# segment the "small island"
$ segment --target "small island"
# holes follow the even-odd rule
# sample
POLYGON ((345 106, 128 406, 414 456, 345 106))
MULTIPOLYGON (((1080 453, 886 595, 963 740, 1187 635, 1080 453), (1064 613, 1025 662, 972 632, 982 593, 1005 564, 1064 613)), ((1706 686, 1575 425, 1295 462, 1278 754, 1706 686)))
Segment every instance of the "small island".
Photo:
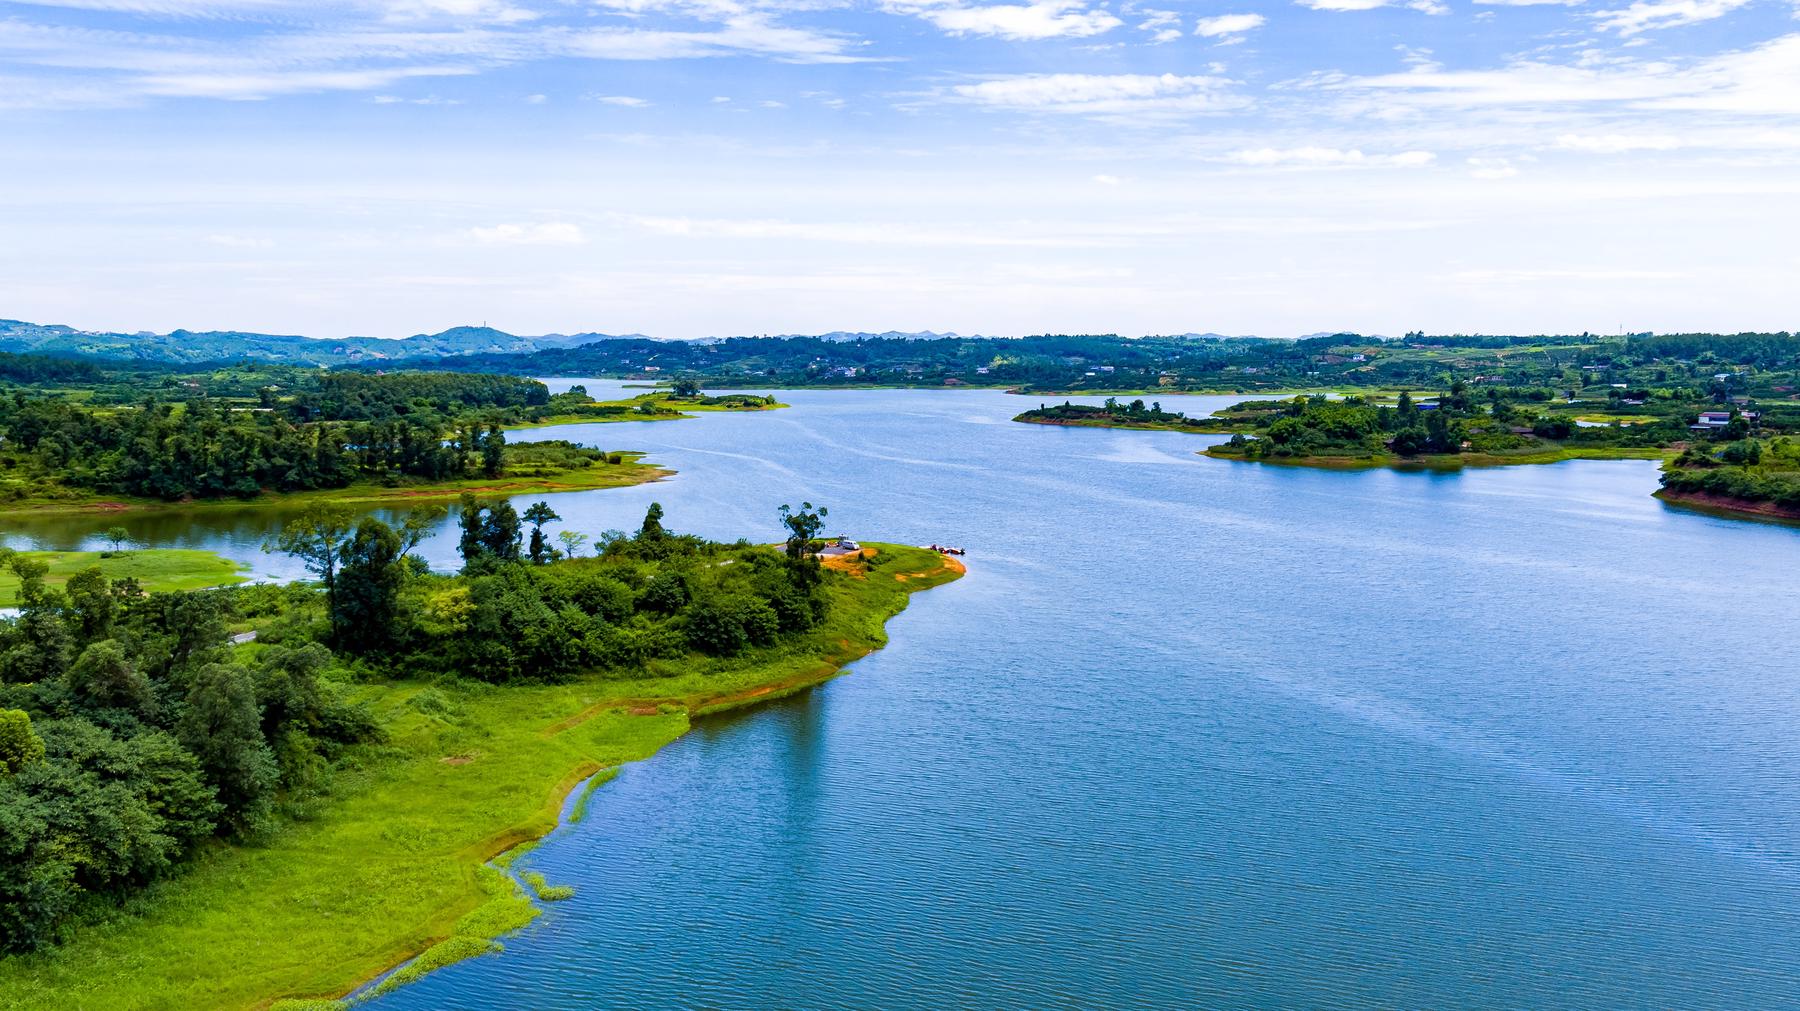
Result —
POLYGON ((511 430, 570 424, 676 420, 694 417, 698 413, 725 412, 758 412, 789 407, 771 395, 742 393, 706 395, 695 380, 677 380, 671 388, 620 400, 595 401, 584 386, 577 385, 564 393, 552 395, 542 407, 505 426, 511 430))
POLYGON ((1658 496, 1668 502, 1746 518, 1800 519, 1800 447, 1788 434, 1800 429, 1800 410, 1769 411, 1749 400, 1711 411, 1704 401, 1631 392, 1611 397, 1606 408, 1553 395, 1550 390, 1491 387, 1481 390, 1455 379, 1443 394, 1415 398, 1406 390, 1396 396, 1307 394, 1290 398, 1241 402, 1202 419, 1164 410, 1160 404, 1110 398, 1102 405, 1044 405, 1016 416, 1015 421, 1036 424, 1226 434, 1231 437, 1201 452, 1214 459, 1326 468, 1444 469, 1550 463, 1575 459, 1642 459, 1666 461, 1658 496))

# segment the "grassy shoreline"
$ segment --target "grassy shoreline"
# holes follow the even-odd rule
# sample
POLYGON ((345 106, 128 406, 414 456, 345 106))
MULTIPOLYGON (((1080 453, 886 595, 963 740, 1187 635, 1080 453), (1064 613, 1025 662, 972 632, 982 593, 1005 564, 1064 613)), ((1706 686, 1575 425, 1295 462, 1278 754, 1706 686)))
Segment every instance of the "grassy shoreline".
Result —
POLYGON ((1800 510, 1786 508, 1774 503, 1739 499, 1702 492, 1679 492, 1664 488, 1654 493, 1655 497, 1673 507, 1728 519, 1759 521, 1800 527, 1800 510))
POLYGON ((212 846, 184 873, 152 887, 123 910, 82 928, 60 949, 0 960, 0 1007, 44 1009, 115 1007, 166 1009, 267 1007, 281 999, 332 1001, 423 953, 426 967, 491 950, 492 939, 527 923, 536 910, 489 861, 556 828, 567 794, 596 773, 649 756, 687 731, 698 716, 785 697, 835 677, 849 663, 886 643, 885 622, 905 608, 910 594, 959 578, 961 565, 925 549, 872 544, 889 557, 884 565, 834 575, 827 621, 790 647, 726 661, 696 657, 654 662, 646 677, 614 680, 591 676, 556 685, 494 686, 459 681, 374 683, 354 688, 389 730, 386 744, 368 746, 329 800, 254 846, 212 846))
POLYGON ((485 497, 595 490, 631 486, 663 480, 676 472, 641 462, 642 453, 621 453, 626 462, 549 473, 506 475, 496 478, 466 478, 442 482, 400 483, 389 485, 361 482, 341 488, 291 492, 266 492, 250 498, 226 498, 177 501, 88 493, 65 498, 33 498, 0 504, 0 515, 55 513, 119 514, 224 509, 264 506, 302 506, 313 503, 360 505, 393 503, 396 507, 417 503, 454 501, 466 492, 485 497))
MULTIPOLYGON (((134 549, 116 552, 84 551, 19 551, 19 555, 48 563, 49 570, 44 580, 48 586, 60 587, 73 575, 91 566, 97 566, 109 580, 134 578, 144 592, 164 592, 211 588, 245 582, 247 566, 227 559, 211 551, 196 549, 134 549)), ((0 570, 0 607, 14 605, 20 581, 10 570, 0 570)))
POLYGON ((1239 453, 1226 452, 1220 445, 1196 453, 1207 458, 1238 462, 1342 470, 1378 469, 1447 471, 1474 468, 1553 464, 1573 460, 1662 460, 1674 455, 1669 450, 1611 447, 1559 447, 1553 450, 1504 454, 1488 453, 1430 454, 1408 457, 1391 453, 1371 454, 1363 456, 1333 455, 1251 458, 1239 453))
POLYGON ((1033 418, 1021 415, 1014 418, 1015 422, 1053 427, 1076 427, 1179 432, 1191 434, 1230 434, 1232 429, 1213 422, 1204 422, 1200 424, 1181 424, 1158 422, 1112 422, 1095 419, 1063 419, 1033 418))
POLYGON ((706 403, 704 399, 727 399, 677 397, 665 390, 622 400, 592 402, 593 413, 578 412, 550 415, 529 421, 512 422, 501 426, 505 431, 526 430, 570 424, 598 424, 667 421, 690 419, 701 413, 751 413, 788 408, 788 404, 777 402, 768 404, 750 405, 735 403, 706 403), (647 406, 652 410, 641 410, 647 406))

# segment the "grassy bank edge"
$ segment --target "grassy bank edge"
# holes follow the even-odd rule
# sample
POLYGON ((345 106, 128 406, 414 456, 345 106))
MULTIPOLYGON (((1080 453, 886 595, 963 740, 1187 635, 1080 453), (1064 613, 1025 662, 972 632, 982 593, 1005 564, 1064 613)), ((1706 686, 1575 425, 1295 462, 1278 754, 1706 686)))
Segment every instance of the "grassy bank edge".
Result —
POLYGON ((218 510, 325 503, 351 505, 409 504, 454 501, 467 491, 483 497, 598 490, 632 486, 664 480, 676 474, 673 470, 639 462, 645 454, 626 452, 624 463, 557 472, 553 474, 493 478, 468 478, 452 481, 388 486, 364 482, 340 488, 293 492, 265 492, 255 497, 177 501, 96 494, 64 499, 28 499, 0 504, 0 517, 27 513, 132 514, 218 510))
POLYGON ((638 423, 685 420, 693 418, 702 413, 756 413, 787 408, 791 406, 780 402, 752 407, 698 404, 683 399, 670 397, 666 392, 657 392, 617 401, 594 401, 595 406, 635 408, 644 403, 650 403, 676 413, 633 416, 629 415, 599 416, 579 414, 559 414, 533 420, 508 423, 501 426, 506 431, 527 430, 574 424, 597 424, 638 423))
POLYGON ((1334 470, 1391 469, 1405 471, 1452 471, 1460 469, 1552 464, 1575 460, 1665 460, 1674 454, 1669 450, 1649 448, 1609 447, 1565 447, 1549 451, 1515 454, 1464 453, 1458 454, 1427 454, 1409 458, 1389 453, 1364 456, 1340 456, 1330 455, 1295 457, 1251 458, 1238 454, 1218 451, 1220 447, 1210 447, 1195 454, 1212 459, 1246 463, 1334 470))
POLYGON ((1732 498, 1701 492, 1679 492, 1664 488, 1654 493, 1655 497, 1671 507, 1726 519, 1763 522, 1789 526, 1800 526, 1800 510, 1789 509, 1773 503, 1732 498))
MULTIPOLYGON (((45 581, 48 586, 61 587, 73 575, 91 566, 98 567, 110 581, 128 577, 136 579, 144 593, 204 589, 241 583, 248 579, 249 565, 231 560, 209 550, 197 549, 163 548, 159 549, 137 549, 115 552, 36 550, 19 551, 18 555, 45 562, 50 566, 45 581)), ((11 571, 0 571, 0 608, 15 604, 20 582, 11 571)))
MULTIPOLYGON (((429 940, 402 950, 377 953, 365 961, 341 997, 270 997, 254 1006, 272 1011, 313 1011, 354 1006, 359 1000, 376 997, 431 971, 469 958, 504 950, 499 939, 524 927, 540 913, 509 869, 513 862, 562 825, 582 821, 591 792, 615 778, 621 766, 581 761, 562 778, 533 817, 466 850, 471 862, 502 874, 512 887, 470 907, 449 909, 428 928, 429 940), (585 786, 584 793, 565 823, 562 812, 572 791, 585 786), (426 967, 413 974, 407 970, 424 963, 426 967), (457 929, 479 923, 484 929, 457 929)), ((640 709, 678 707, 684 722, 679 731, 654 750, 630 761, 643 761, 690 732, 694 718, 724 713, 790 697, 842 675, 845 668, 885 645, 885 624, 905 610, 913 594, 952 582, 967 572, 963 564, 952 557, 939 556, 940 567, 933 572, 899 574, 904 589, 878 617, 881 633, 867 642, 840 641, 838 650, 823 655, 807 672, 729 691, 605 700, 545 728, 546 737, 570 730, 607 711, 622 707, 640 709)), ((891 545, 866 544, 877 551, 891 545)))

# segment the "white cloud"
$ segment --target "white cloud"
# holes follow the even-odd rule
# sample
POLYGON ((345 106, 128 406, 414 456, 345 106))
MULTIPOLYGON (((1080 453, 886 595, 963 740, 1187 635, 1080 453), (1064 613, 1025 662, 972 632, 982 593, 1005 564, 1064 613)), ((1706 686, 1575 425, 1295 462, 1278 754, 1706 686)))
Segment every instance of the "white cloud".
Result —
POLYGON ((1259 167, 1293 166, 1302 167, 1379 166, 1394 167, 1422 167, 1433 163, 1437 155, 1428 151, 1411 151, 1382 155, 1368 155, 1361 151, 1319 147, 1301 147, 1288 149, 1266 148, 1238 150, 1226 156, 1225 160, 1238 164, 1259 167))
POLYGON ((209 72, 144 75, 135 81, 137 89, 146 95, 168 97, 196 97, 243 101, 261 100, 280 95, 327 91, 363 91, 386 87, 407 79, 429 76, 448 76, 473 74, 473 69, 453 66, 350 70, 300 70, 251 73, 209 72))
POLYGON ((548 96, 541 94, 535 94, 527 95, 523 100, 528 104, 544 104, 548 102, 548 96))
POLYGON ((591 96, 593 100, 604 104, 623 107, 639 108, 648 106, 652 103, 645 99, 633 96, 611 95, 600 95, 598 96, 591 96))
POLYGON ((1564 150, 1604 154, 1616 154, 1637 151, 1670 151, 1684 146, 1680 138, 1666 134, 1652 135, 1631 135, 1615 134, 1593 135, 1563 134, 1556 139, 1555 147, 1564 150))
POLYGON ((1474 269, 1455 272, 1447 278, 1452 281, 1466 284, 1499 285, 1540 284, 1559 281, 1592 282, 1638 282, 1680 279, 1686 276, 1678 272, 1645 270, 1540 269, 1474 269))
POLYGON ((957 97, 980 105, 1022 111, 1039 111, 1109 116, 1138 114, 1161 115, 1217 112, 1243 107, 1248 101, 1227 91, 1230 81, 1214 76, 1040 74, 999 78, 975 84, 958 85, 950 90, 957 97))
POLYGON ((1523 61, 1493 70, 1448 71, 1434 66, 1396 74, 1318 79, 1315 84, 1329 89, 1383 96, 1387 104, 1384 113, 1409 107, 1425 110, 1452 108, 1541 108, 1619 105, 1634 109, 1706 111, 1789 116, 1800 114, 1800 34, 1789 34, 1745 50, 1718 55, 1684 65, 1665 61, 1610 60, 1578 66, 1523 61))
POLYGON ((966 6, 953 2, 920 3, 908 1, 889 5, 888 10, 914 15, 953 35, 982 35, 1022 41, 1067 37, 1080 38, 1103 34, 1123 24, 1119 18, 1103 9, 1089 8, 1077 0, 1039 0, 1033 3, 966 6))
POLYGON ((1507 158, 1471 157, 1467 159, 1470 168, 1470 175, 1477 179, 1496 180, 1516 177, 1520 172, 1507 158))
POLYGON ((207 237, 208 242, 222 247, 240 249, 255 249, 268 248, 273 245, 272 241, 266 238, 244 236, 231 234, 214 234, 207 237))
POLYGON ((1198 19, 1194 34, 1205 37, 1236 36, 1257 29, 1266 23, 1266 18, 1259 14, 1228 14, 1198 19))
POLYGON ((802 222, 768 219, 711 219, 684 217, 618 216, 622 223, 649 233, 673 237, 748 240, 775 240, 904 246, 1068 248, 1106 244, 1095 238, 1010 231, 991 227, 971 228, 959 227, 935 228, 889 222, 802 222))
MULTIPOLYGON (((1392 0, 1295 0, 1301 5, 1315 10, 1335 12, 1356 12, 1373 10, 1389 6, 1392 0)), ((1401 6, 1424 13, 1434 15, 1449 14, 1449 8, 1437 0, 1408 0, 1401 6)))
POLYGON ((1747 4, 1750 0, 1638 0, 1625 8, 1598 12, 1594 15, 1600 27, 1617 31, 1622 35, 1628 36, 1650 30, 1689 25, 1719 18, 1747 4))
POLYGON ((1117 186, 1122 183, 1122 179, 1118 176, 1107 174, 1097 174, 1092 177, 1092 181, 1098 184, 1109 186, 1117 186))
POLYGON ((516 224, 506 223, 488 227, 474 227, 467 233, 478 242, 492 244, 521 245, 583 245, 587 240, 581 228, 573 223, 561 222, 542 222, 531 224, 516 224))

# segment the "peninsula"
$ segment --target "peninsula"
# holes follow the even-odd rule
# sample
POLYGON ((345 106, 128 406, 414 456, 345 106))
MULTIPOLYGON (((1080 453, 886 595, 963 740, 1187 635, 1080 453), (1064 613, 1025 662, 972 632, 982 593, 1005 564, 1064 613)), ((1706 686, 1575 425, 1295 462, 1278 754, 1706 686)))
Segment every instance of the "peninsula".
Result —
POLYGON ((0 802, 10 810, 95 807, 78 818, 16 822, 0 906, 9 956, 0 959, 0 1008, 130 1007, 148 1009, 326 1008, 386 970, 420 956, 385 987, 442 964, 487 952, 567 889, 510 875, 505 854, 555 828, 563 797, 678 738, 702 715, 781 697, 820 683, 886 641, 882 626, 915 593, 958 578, 962 565, 931 550, 879 543, 820 559, 822 509, 782 510, 789 540, 777 548, 711 542, 665 530, 658 505, 631 536, 610 535, 580 558, 585 538, 569 533, 550 549, 540 527, 555 514, 540 504, 519 516, 503 501, 466 499, 459 510, 465 566, 457 576, 428 575, 407 561, 408 538, 378 521, 318 511, 291 525, 282 545, 323 574, 322 586, 251 586, 146 598, 112 593, 97 573, 66 593, 46 584, 41 562, 14 557, 25 614, 0 626, 8 642, 0 683, 0 802), (227 620, 260 631, 258 641, 232 646, 227 620), (113 775, 109 795, 66 788, 113 775), (60 646, 38 635, 52 625, 73 630, 60 646))

